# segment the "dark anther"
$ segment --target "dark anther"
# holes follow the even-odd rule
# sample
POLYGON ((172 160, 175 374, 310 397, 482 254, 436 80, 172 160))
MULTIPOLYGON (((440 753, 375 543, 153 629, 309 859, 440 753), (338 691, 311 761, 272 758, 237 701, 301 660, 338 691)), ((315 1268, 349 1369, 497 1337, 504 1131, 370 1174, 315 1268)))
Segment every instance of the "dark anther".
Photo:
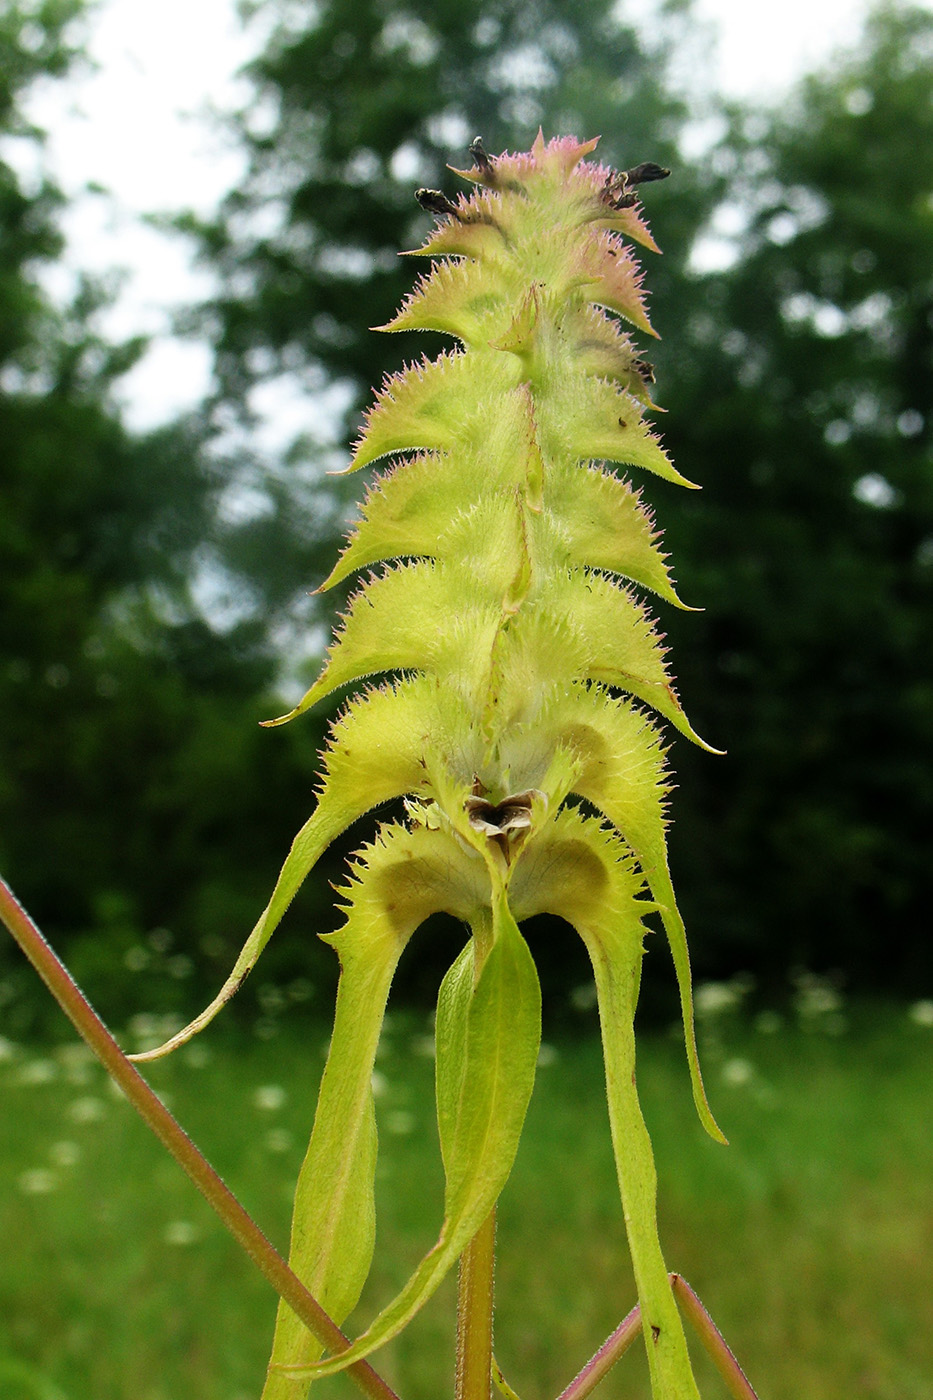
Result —
POLYGON ((625 177, 627 185, 631 187, 664 179, 670 176, 671 171, 653 162, 644 162, 626 172, 625 177))
POLYGON ((476 136, 470 144, 469 151, 475 162, 478 168, 488 175, 492 173, 493 167, 493 163, 492 159, 486 151, 481 138, 476 136))
POLYGON ((634 190, 637 185, 667 178, 672 172, 652 162, 644 162, 628 171, 617 172, 608 171, 601 193, 601 198, 614 209, 619 210, 633 207, 638 200, 634 190))
POLYGON ((440 191, 422 188, 415 191, 415 198, 423 210, 439 215, 452 215, 459 218, 458 206, 440 191))
POLYGON ((544 795, 536 790, 529 790, 511 795, 498 804, 474 793, 466 798, 464 805, 471 828, 497 843, 508 861, 510 857, 510 846, 519 847, 532 826, 532 810, 535 799, 544 800, 544 795))
POLYGON ((637 202, 637 196, 628 190, 626 172, 609 171, 607 175, 600 193, 603 201, 613 208, 619 210, 632 207, 637 202))
POLYGON ((640 378, 647 384, 655 382, 655 373, 653 365, 645 359, 634 359, 631 363, 631 367, 640 378))

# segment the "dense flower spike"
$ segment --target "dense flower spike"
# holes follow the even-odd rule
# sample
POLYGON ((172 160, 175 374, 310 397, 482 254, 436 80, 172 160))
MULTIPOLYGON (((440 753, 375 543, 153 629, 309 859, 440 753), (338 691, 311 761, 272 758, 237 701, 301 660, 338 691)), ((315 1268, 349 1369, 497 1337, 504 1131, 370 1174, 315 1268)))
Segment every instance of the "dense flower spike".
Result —
POLYGON ((456 347, 387 381, 362 429, 349 471, 391 456, 325 588, 375 565, 351 600, 319 678, 285 721, 347 683, 395 672, 353 698, 333 726, 317 808, 296 839, 272 898, 219 997, 172 1045, 206 1024, 248 973, 308 870, 331 840, 366 811, 392 798, 407 798, 407 822, 388 825, 359 856, 345 891, 347 924, 332 938, 342 965, 332 1045, 295 1207, 291 1264, 339 1322, 355 1306, 372 1258, 375 1134, 369 1081, 392 972, 408 939, 428 914, 445 909, 469 925, 472 937, 441 988, 437 1022, 438 1111, 447 1188, 441 1236, 401 1293, 346 1355, 330 1359, 282 1303, 265 1400, 298 1400, 311 1378, 339 1369, 394 1336, 428 1297, 488 1214, 509 1175, 531 1089, 540 1034, 540 997, 534 965, 517 923, 540 911, 559 914, 578 930, 592 958, 600 1006, 612 1131, 656 1400, 696 1400, 697 1393, 657 1237, 652 1156, 634 1088, 634 1022, 646 912, 660 913, 677 969, 695 1100, 708 1131, 721 1138, 705 1101, 696 1058, 686 942, 668 871, 665 844, 666 771, 659 719, 696 739, 674 691, 660 638, 636 588, 680 607, 651 518, 632 485, 604 463, 627 465, 685 485, 645 420, 651 374, 619 320, 653 335, 630 240, 655 248, 638 208, 634 186, 668 173, 648 164, 622 174, 585 161, 596 144, 538 138, 529 154, 491 158, 476 141, 470 199, 419 190, 418 198, 440 221, 420 252, 436 260, 386 330, 437 329, 455 337, 456 347), (602 817, 565 802, 576 796, 602 817))

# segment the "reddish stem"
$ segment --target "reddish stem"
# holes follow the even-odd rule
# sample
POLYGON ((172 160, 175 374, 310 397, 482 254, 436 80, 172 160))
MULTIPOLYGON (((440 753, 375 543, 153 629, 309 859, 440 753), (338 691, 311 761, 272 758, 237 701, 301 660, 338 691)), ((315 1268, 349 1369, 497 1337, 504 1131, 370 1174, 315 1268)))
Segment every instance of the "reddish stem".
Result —
POLYGON ((758 1400, 757 1395, 733 1353, 698 1296, 682 1276, 672 1272, 669 1276, 674 1295, 687 1319, 691 1322, 701 1342, 726 1384, 734 1400, 758 1400))
MULTIPOLYGON (((351 1343, 291 1269, 133 1066, 39 930, 0 877, 0 917, 73 1024, 153 1132, 173 1156, 258 1268, 309 1330, 333 1354, 347 1348, 351 1343)), ((392 1389, 365 1360, 347 1367, 347 1373, 371 1400, 399 1400, 392 1389)))

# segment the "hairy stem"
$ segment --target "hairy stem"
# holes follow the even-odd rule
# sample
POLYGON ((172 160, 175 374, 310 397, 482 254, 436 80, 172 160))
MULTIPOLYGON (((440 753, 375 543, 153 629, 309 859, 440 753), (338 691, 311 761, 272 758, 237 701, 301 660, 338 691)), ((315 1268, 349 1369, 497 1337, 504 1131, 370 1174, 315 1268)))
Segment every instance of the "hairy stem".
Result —
MULTIPOLYGON (((178 1162, 236 1240, 275 1289, 316 1337, 333 1353, 349 1347, 349 1340, 298 1278, 131 1063, 41 933, 4 881, 0 878, 0 917, 70 1020, 149 1127, 178 1162)), ((393 1391, 366 1361, 361 1361, 348 1368, 348 1373, 370 1400, 398 1400, 393 1391)))
POLYGON ((456 1371, 456 1400, 490 1400, 491 1390, 495 1237, 495 1207, 487 1218, 461 1256, 458 1286, 456 1371))
POLYGON ((696 1293, 681 1275, 671 1272, 670 1279, 673 1293, 683 1313, 693 1326, 701 1342, 735 1400, 758 1400, 757 1395, 724 1338, 696 1293))

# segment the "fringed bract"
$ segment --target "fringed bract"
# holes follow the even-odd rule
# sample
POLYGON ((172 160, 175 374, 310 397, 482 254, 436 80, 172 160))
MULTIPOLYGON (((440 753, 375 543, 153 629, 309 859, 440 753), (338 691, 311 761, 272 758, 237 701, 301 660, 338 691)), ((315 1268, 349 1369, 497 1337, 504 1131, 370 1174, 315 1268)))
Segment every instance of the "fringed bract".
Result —
POLYGON ((331 840, 364 812, 392 798, 407 798, 408 823, 388 825, 360 855, 345 891, 347 923, 333 938, 343 969, 332 1046, 296 1202, 291 1264, 340 1321, 356 1302, 372 1257, 375 1138, 369 1080, 393 969, 408 938, 428 914, 443 909, 467 922, 473 935, 441 988, 437 1021, 438 1109, 447 1186, 442 1234, 407 1286, 348 1353, 331 1361, 282 1303, 265 1400, 297 1400, 312 1377, 344 1366, 394 1336, 430 1294, 487 1215, 509 1174, 533 1080, 541 1028, 537 975, 517 921, 546 910, 576 926, 593 961, 602 1020, 612 1130, 656 1400, 693 1400, 696 1390, 657 1238, 652 1156, 635 1094, 633 1031, 646 911, 660 912, 679 980, 693 1092, 703 1124, 721 1138, 704 1098, 695 1049, 687 948, 665 858, 665 798, 669 787, 658 718, 696 739, 673 689, 660 637, 632 584, 680 607, 652 521, 633 486, 602 462, 629 466, 684 484, 645 419, 651 374, 619 320, 653 335, 631 241, 655 248, 636 202, 634 185, 667 174, 655 165, 620 174, 585 161, 596 144, 539 138, 529 154, 493 158, 474 142, 473 197, 454 202, 436 191, 419 191, 419 202, 441 219, 420 252, 435 260, 386 331, 430 328, 453 335, 456 347, 387 381, 365 423, 348 470, 393 458, 366 498, 359 522, 325 587, 375 565, 353 597, 318 680, 286 721, 341 686, 389 671, 396 676, 357 694, 333 726, 317 808, 296 839, 270 903, 217 1000, 173 1045, 206 1023, 246 976, 308 870, 331 840), (582 797, 602 820, 565 801, 582 797))

